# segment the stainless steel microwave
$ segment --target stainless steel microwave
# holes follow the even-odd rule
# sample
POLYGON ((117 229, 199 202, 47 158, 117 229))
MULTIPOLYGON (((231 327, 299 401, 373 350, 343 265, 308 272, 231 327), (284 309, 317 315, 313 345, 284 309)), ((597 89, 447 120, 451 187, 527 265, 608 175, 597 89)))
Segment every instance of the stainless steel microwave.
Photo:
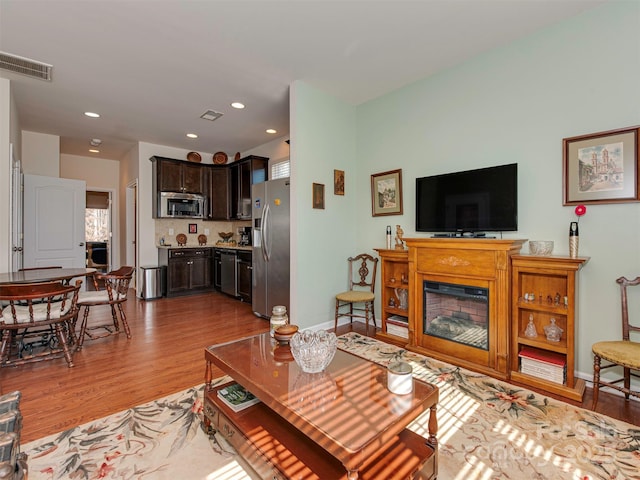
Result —
POLYGON ((160 192, 160 218, 192 218, 201 219, 205 217, 206 207, 206 199, 203 195, 172 192, 160 192))

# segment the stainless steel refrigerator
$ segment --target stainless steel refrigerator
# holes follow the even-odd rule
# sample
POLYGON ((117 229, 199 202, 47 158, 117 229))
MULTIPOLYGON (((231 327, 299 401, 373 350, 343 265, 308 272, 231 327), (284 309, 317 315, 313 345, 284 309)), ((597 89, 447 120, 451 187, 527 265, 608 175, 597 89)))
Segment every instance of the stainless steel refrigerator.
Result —
POLYGON ((253 311, 256 315, 267 318, 271 316, 273 305, 285 305, 289 313, 290 299, 290 186, 289 177, 260 183, 252 185, 252 206, 253 246, 252 265, 253 269, 252 282, 252 303, 253 311))

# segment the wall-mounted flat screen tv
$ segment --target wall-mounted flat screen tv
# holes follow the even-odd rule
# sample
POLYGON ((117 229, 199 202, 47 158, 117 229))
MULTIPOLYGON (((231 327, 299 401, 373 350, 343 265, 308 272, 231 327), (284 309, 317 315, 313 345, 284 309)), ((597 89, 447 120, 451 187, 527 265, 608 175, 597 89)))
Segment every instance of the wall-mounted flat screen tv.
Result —
POLYGON ((517 231, 517 163, 424 177, 416 179, 416 232, 444 233, 451 234, 446 236, 458 236, 478 234, 489 232, 517 231))

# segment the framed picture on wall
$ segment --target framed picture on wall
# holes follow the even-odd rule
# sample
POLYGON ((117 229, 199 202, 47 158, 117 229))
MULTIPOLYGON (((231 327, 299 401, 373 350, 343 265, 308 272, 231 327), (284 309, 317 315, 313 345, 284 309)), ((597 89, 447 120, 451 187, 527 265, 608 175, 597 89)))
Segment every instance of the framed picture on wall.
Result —
POLYGON ((315 209, 325 209, 324 194, 324 188, 325 188, 324 184, 312 183, 312 207, 315 209))
POLYGON ((638 180, 640 160, 638 156, 638 136, 640 127, 636 126, 627 128, 596 133, 563 139, 563 177, 564 205, 635 202, 640 200, 638 189, 638 180))
POLYGON ((402 170, 399 169, 371 175, 372 214, 372 216, 399 215, 403 214, 402 187, 402 170))
POLYGON ((334 170, 334 195, 345 195, 345 176, 344 171, 340 170, 334 170))
POLYGON ((196 234, 197 232, 197 224, 195 224, 189 223, 188 226, 189 234, 196 234))

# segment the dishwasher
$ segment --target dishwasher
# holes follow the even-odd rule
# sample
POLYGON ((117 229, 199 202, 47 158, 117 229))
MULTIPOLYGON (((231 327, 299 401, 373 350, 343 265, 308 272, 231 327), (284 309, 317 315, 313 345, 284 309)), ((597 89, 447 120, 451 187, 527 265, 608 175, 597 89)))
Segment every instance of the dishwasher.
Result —
POLYGON ((222 250, 220 253, 220 263, 221 261, 220 270, 220 286, 223 293, 237 297, 237 256, 235 250, 222 250))

